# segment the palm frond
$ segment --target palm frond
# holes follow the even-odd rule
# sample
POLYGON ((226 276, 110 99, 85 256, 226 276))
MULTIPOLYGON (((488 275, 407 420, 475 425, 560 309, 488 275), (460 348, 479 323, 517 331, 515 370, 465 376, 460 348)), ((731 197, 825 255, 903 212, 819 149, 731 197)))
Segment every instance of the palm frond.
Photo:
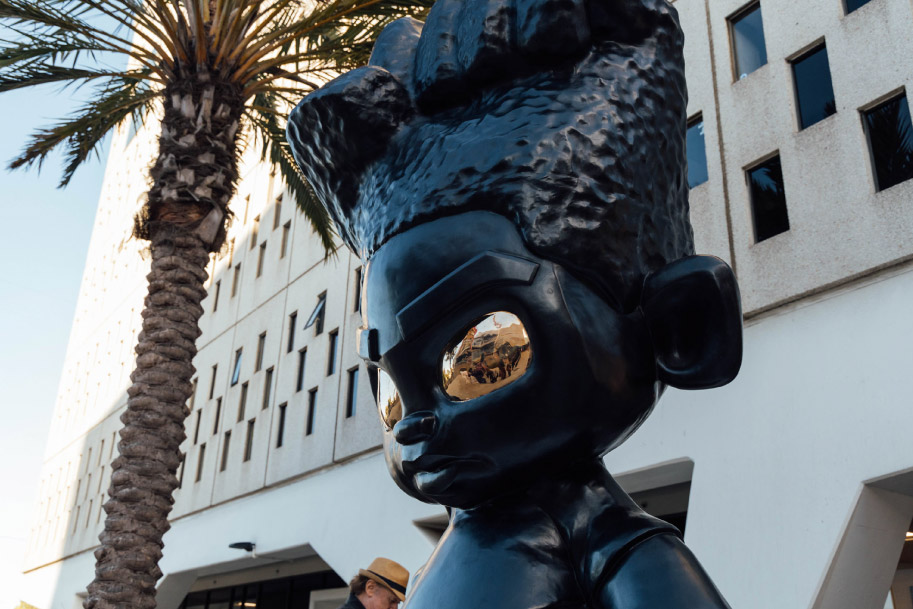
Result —
POLYGON ((152 104, 160 93, 141 80, 121 77, 112 79, 100 92, 96 98, 88 102, 68 119, 48 128, 40 129, 34 134, 23 152, 8 165, 10 169, 38 164, 39 168, 50 153, 61 145, 65 148, 64 158, 66 163, 59 187, 66 187, 76 170, 91 154, 95 153, 104 136, 132 115, 138 121, 152 109, 152 104))
POLYGON ((261 159, 279 168, 279 172, 296 204, 308 219, 314 231, 320 240, 327 257, 335 254, 334 231, 332 220, 311 186, 300 174, 285 135, 284 126, 279 123, 280 112, 276 108, 276 99, 267 92, 255 96, 254 103, 245 109, 245 114, 262 142, 261 159))

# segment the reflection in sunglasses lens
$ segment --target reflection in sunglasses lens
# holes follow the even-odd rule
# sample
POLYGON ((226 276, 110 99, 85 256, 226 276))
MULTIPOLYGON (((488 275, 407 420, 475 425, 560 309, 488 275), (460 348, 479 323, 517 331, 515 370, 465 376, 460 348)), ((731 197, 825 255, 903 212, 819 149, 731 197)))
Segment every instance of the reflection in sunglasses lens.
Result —
POLYGON ((395 425, 402 417, 402 406, 400 397, 395 385, 387 373, 381 369, 378 369, 378 382, 377 403, 380 416, 387 429, 392 429, 395 425))
POLYGON ((447 395, 455 400, 462 401, 488 394, 515 381, 526 373, 530 365, 532 356, 527 332, 517 316, 507 312, 502 311, 489 314, 478 320, 466 331, 455 337, 443 355, 442 362, 442 386, 447 395))

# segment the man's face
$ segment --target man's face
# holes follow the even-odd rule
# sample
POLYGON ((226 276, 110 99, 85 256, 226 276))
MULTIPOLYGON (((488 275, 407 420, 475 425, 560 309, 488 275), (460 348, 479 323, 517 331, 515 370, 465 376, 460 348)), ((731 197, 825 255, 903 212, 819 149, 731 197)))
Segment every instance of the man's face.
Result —
POLYGON ((397 609, 400 603, 399 599, 393 592, 370 579, 366 585, 364 593, 359 597, 366 609, 397 609))
POLYGON ((475 506, 538 477, 546 468, 559 469, 572 461, 593 457, 623 440, 645 417, 655 401, 657 389, 647 336, 639 314, 621 315, 558 266, 529 253, 511 222, 488 212, 473 212, 421 225, 391 240, 378 251, 367 268, 362 348, 379 366, 380 405, 386 425, 385 450, 392 475, 405 490, 422 499, 460 508, 475 506))

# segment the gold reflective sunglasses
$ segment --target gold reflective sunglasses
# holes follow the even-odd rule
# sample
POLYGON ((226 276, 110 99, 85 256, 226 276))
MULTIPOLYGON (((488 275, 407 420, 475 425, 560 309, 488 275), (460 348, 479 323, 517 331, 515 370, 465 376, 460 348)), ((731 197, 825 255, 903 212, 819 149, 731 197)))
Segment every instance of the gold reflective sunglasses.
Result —
MULTIPOLYGON (((450 341, 441 358, 441 387, 453 401, 464 401, 489 394, 517 380, 527 372, 532 360, 532 352, 526 328, 515 314, 499 310, 479 318, 450 341)), ((402 417, 402 402, 393 380, 379 368, 377 402, 381 418, 389 431, 402 417)))

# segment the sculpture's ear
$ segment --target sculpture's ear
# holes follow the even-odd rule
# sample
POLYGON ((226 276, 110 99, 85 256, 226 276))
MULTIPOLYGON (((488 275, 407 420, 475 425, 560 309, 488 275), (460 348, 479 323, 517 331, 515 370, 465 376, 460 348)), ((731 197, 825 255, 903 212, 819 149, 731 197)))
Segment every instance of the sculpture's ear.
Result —
POLYGON ((671 263, 646 277, 641 300, 641 307, 645 315, 654 346, 658 379, 671 386, 683 389, 702 389, 722 386, 734 379, 740 368, 742 355, 742 318, 738 286, 731 268, 720 259, 710 256, 691 256, 671 263))

